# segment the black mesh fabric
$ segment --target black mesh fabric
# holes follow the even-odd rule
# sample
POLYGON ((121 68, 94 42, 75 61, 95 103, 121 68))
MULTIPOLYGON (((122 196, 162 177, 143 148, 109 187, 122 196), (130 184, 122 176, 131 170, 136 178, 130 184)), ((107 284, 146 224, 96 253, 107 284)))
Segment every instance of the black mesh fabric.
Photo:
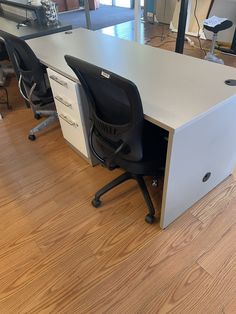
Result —
POLYGON ((86 77, 86 80, 89 86, 90 91, 95 101, 96 113, 99 118, 105 122, 116 125, 120 125, 124 124, 129 123, 130 119, 130 104, 127 96, 124 90, 117 86, 111 81, 100 76, 96 78, 92 77, 86 77))
POLYGON ((125 147, 117 154, 117 157, 132 161, 140 161, 143 157, 142 137, 143 129, 143 113, 141 99, 137 88, 134 83, 116 74, 76 58, 69 56, 64 56, 67 62, 79 79, 87 97, 90 111, 90 117, 95 128, 95 141, 102 150, 103 156, 111 155, 123 142, 125 147))

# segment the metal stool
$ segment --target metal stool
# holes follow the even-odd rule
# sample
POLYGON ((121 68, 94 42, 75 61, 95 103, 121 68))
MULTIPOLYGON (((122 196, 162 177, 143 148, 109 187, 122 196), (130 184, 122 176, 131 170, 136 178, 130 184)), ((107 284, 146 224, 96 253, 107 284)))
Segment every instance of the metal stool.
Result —
POLYGON ((228 20, 226 20, 220 24, 213 27, 205 25, 204 26, 205 29, 211 32, 213 32, 212 44, 211 47, 210 52, 208 52, 205 58, 205 60, 221 64, 224 64, 224 61, 216 56, 214 53, 216 43, 217 39, 218 32, 221 31, 225 30, 229 28, 233 25, 232 21, 228 20))

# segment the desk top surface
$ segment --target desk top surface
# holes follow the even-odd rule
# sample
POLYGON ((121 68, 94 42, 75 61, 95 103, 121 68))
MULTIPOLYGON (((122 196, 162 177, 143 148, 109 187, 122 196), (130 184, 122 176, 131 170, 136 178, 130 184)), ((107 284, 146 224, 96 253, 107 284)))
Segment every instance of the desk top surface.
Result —
POLYGON ((70 25, 65 25, 62 23, 56 26, 44 27, 34 24, 31 26, 21 26, 17 29, 17 21, 14 21, 9 19, 5 17, 0 16, 0 30, 2 30, 16 36, 26 40, 27 39, 36 38, 34 37, 39 37, 63 31, 69 30, 73 27, 70 25))
POLYGON ((145 45, 141 45, 135 42, 128 41, 84 29, 77 29, 68 34, 62 33, 29 40, 28 43, 34 51, 42 63, 75 81, 76 77, 72 70, 68 67, 64 59, 64 55, 68 54, 79 58, 116 73, 133 81, 138 87, 142 100, 144 113, 147 119, 170 130, 176 130, 212 109, 217 105, 230 97, 235 97, 236 102, 236 87, 232 87, 225 85, 224 81, 231 78, 236 79, 236 69, 231 67, 221 65, 155 48, 145 45))

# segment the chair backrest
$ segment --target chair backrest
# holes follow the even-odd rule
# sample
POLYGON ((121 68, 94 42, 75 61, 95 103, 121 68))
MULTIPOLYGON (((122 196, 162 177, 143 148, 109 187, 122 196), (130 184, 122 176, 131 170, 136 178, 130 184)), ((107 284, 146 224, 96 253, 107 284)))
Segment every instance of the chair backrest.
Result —
POLYGON ((30 89, 34 83, 36 86, 34 92, 35 96, 39 97, 44 95, 47 91, 47 88, 45 80, 43 68, 38 59, 34 53, 25 41, 15 36, 0 30, 0 40, 4 42, 7 51, 11 62, 18 78, 21 75, 26 89, 30 89))
MULTIPOLYGON (((65 56, 66 61, 75 73, 79 80, 86 95, 88 101, 90 116, 92 127, 90 133, 93 132, 94 138, 100 149, 99 153, 102 152, 104 159, 115 154, 120 158, 132 161, 138 161, 142 159, 143 155, 142 139, 143 119, 143 111, 140 96, 136 85, 132 82, 116 74, 71 56, 65 56)), ((92 144, 90 140, 90 147, 92 144)))

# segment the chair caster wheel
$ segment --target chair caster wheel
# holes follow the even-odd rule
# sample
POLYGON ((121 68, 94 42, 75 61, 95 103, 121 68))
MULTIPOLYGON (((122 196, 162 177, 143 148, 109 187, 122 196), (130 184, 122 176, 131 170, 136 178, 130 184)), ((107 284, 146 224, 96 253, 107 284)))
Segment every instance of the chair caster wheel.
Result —
POLYGON ((35 113, 34 118, 38 120, 41 119, 41 115, 39 113, 35 113))
POLYGON ((152 214, 147 214, 145 217, 145 221, 149 224, 153 224, 155 220, 155 216, 151 215, 152 214))
POLYGON ((28 137, 29 140, 34 141, 36 140, 36 136, 34 134, 30 134, 28 137))
POLYGON ((96 199, 94 198, 91 203, 92 203, 93 207, 97 208, 101 205, 101 201, 98 199, 96 199))

